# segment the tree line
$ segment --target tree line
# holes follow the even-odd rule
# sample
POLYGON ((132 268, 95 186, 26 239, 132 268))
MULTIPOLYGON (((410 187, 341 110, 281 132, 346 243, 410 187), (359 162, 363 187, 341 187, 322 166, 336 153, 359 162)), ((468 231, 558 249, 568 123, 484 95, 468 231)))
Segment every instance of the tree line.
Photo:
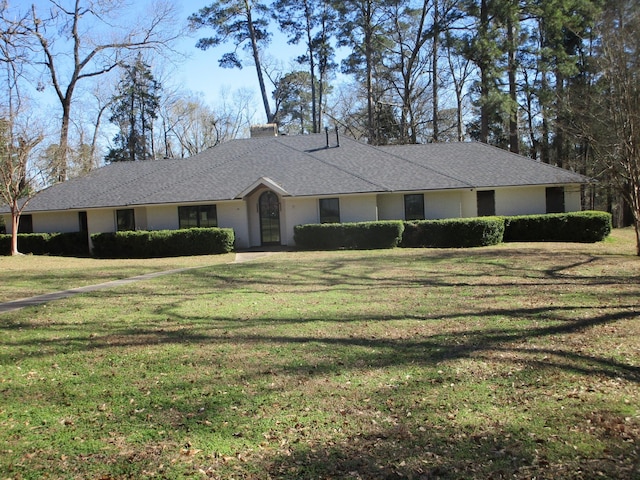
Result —
POLYGON ((224 45, 230 48, 219 60, 221 67, 240 68, 245 60, 238 53, 247 50, 255 70, 267 120, 289 133, 319 132, 326 123, 334 123, 354 137, 376 145, 475 140, 590 176, 600 183, 584 199, 585 206, 605 208, 616 213, 616 224, 638 224, 640 216, 639 140, 640 130, 638 47, 640 43, 640 4, 633 0, 275 0, 217 0, 188 17, 191 27, 204 33, 196 45, 202 49, 224 45), (296 60, 300 68, 287 72, 271 70, 266 54, 274 27, 286 34, 290 43, 302 46, 303 53, 296 60), (349 85, 336 88, 333 81, 337 72, 350 78, 349 85), (270 79, 274 87, 269 93, 264 76, 270 79))
POLYGON ((640 213, 640 117, 638 47, 640 43, 640 6, 633 0, 217 0, 182 18, 172 2, 154 1, 146 15, 135 15, 135 21, 125 22, 124 4, 78 0, 39 2, 47 8, 11 6, 6 0, 0 3, 2 86, 5 93, 2 108, 3 164, 36 158, 32 169, 6 169, 15 184, 32 185, 23 172, 39 172, 41 185, 64 180, 105 162, 190 156, 223 141, 245 135, 253 116, 251 94, 232 91, 223 106, 212 107, 194 93, 178 91, 157 69, 161 59, 175 58, 174 42, 191 31, 198 37, 195 48, 227 47, 217 62, 226 68, 253 67, 265 121, 277 123, 282 134, 319 133, 325 126, 337 126, 346 134, 375 145, 476 140, 590 176, 599 182, 585 197, 585 206, 613 210, 619 223, 639 223, 640 213), (54 90, 58 105, 57 141, 36 149, 47 135, 32 120, 38 90, 54 90), (277 58, 270 42, 277 30, 301 51, 293 66, 281 67, 287 59, 277 58), (99 134, 109 130, 106 152, 100 145, 99 134))

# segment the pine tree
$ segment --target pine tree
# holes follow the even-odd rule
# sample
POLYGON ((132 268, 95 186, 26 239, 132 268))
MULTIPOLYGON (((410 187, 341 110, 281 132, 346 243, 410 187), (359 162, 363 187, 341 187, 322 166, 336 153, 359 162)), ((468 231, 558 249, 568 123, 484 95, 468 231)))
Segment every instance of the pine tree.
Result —
POLYGON ((343 47, 347 46, 352 49, 351 54, 342 61, 342 73, 352 74, 364 86, 366 102, 366 130, 369 143, 378 145, 377 105, 384 97, 383 87, 380 81, 384 72, 384 56, 388 54, 391 41, 386 34, 385 22, 387 21, 385 7, 392 3, 392 0, 349 0, 343 1, 333 0, 332 4, 342 19, 339 29, 339 41, 338 46, 343 47))
POLYGON ((508 110, 508 97, 500 88, 502 74, 506 69, 506 52, 501 41, 504 37, 499 12, 501 5, 501 0, 467 0, 464 6, 467 21, 474 21, 462 44, 461 54, 475 64, 478 70, 477 92, 476 103, 479 109, 479 120, 470 125, 470 132, 472 137, 484 143, 490 143, 503 147, 508 143, 504 129, 504 120, 508 110))
POLYGON ((306 48, 305 53, 296 59, 299 64, 308 66, 309 86, 311 96, 311 108, 312 132, 317 133, 321 131, 325 91, 325 84, 329 75, 336 66, 333 60, 334 50, 330 41, 335 32, 336 13, 325 1, 315 0, 276 0, 273 6, 275 11, 274 15, 282 31, 289 34, 289 43, 296 44, 303 42, 306 48))
POLYGON ((221 45, 231 39, 236 47, 234 51, 223 54, 218 64, 225 68, 242 68, 243 63, 236 52, 240 47, 244 47, 251 52, 258 79, 267 122, 273 122, 273 116, 270 105, 263 73, 261 58, 261 46, 268 44, 270 36, 268 31, 269 23, 268 16, 270 9, 265 3, 251 0, 219 0, 203 8, 188 18, 192 29, 209 28, 213 30, 213 36, 199 39, 195 47, 203 50, 221 45))
POLYGON ((123 65, 122 75, 115 95, 112 102, 110 121, 119 127, 120 131, 114 137, 115 148, 111 148, 105 159, 108 162, 146 160, 154 158, 153 138, 153 122, 156 118, 159 106, 161 85, 153 78, 150 68, 139 55, 134 63, 130 65, 123 65))
POLYGON ((273 95, 276 102, 276 121, 281 132, 290 134, 295 133, 303 134, 306 133, 316 133, 316 125, 313 121, 313 90, 310 90, 311 81, 309 72, 301 71, 295 71, 285 75, 277 81, 273 95))

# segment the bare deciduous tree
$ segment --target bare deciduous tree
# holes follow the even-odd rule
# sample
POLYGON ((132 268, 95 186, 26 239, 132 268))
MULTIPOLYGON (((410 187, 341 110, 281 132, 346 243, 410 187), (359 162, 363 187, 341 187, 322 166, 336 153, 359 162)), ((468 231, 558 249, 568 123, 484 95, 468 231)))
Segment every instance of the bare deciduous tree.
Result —
POLYGON ((180 34, 180 29, 176 29, 176 15, 173 2, 162 0, 153 3, 145 14, 126 15, 127 4, 121 1, 107 2, 84 0, 76 0, 65 2, 49 0, 50 8, 42 15, 33 5, 26 25, 29 33, 35 38, 43 58, 37 63, 43 66, 62 108, 59 146, 56 152, 56 181, 66 180, 69 149, 69 129, 72 117, 72 108, 75 92, 79 82, 85 79, 98 77, 112 70, 136 51, 152 49, 161 52, 167 49, 180 34), (135 23, 127 24, 122 18, 136 18, 135 23))
POLYGON ((12 217, 11 230, 12 234, 11 245, 11 255, 18 255, 17 236, 21 214, 33 192, 30 179, 29 162, 32 151, 45 138, 33 121, 20 124, 19 119, 23 109, 23 100, 21 96, 20 83, 28 46, 24 41, 26 37, 23 20, 8 22, 3 18, 0 36, 0 66, 2 66, 2 78, 0 85, 2 92, 2 104, 0 104, 0 199, 9 205, 12 217))
POLYGON ((640 59, 640 7, 635 0, 617 0, 609 3, 599 27, 601 38, 601 51, 600 58, 602 75, 600 82, 602 89, 600 95, 594 96, 594 108, 587 126, 591 143, 603 165, 608 177, 613 179, 614 184, 630 208, 634 221, 637 243, 636 253, 640 256, 640 59))
POLYGON ((22 128, 15 123, 15 119, 0 119, 0 193, 3 199, 9 206, 12 218, 11 231, 11 255, 19 255, 17 239, 21 214, 33 193, 31 176, 29 170, 29 160, 34 149, 42 140, 45 136, 30 125, 29 128, 22 128))

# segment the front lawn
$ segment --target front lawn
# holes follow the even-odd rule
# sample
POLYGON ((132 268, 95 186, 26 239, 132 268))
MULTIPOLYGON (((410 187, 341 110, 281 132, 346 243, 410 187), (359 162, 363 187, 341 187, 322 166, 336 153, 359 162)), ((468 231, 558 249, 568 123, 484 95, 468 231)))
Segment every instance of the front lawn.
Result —
MULTIPOLYGON (((419 479, 514 478, 518 479, 633 478, 640 477, 640 259, 634 255, 634 233, 625 229, 599 244, 510 244, 463 250, 408 249, 328 252, 285 252, 244 264, 218 264, 115 289, 100 291, 0 316, 0 478, 78 478, 113 479, 135 478, 370 479, 411 478, 419 479)), ((39 273, 32 269, 11 271, 10 284, 31 285, 39 273)), ((116 268, 97 279, 118 275, 116 268)), ((83 283, 91 280, 78 271, 83 283)))
POLYGON ((28 255, 18 256, 0 256, 0 270, 1 274, 0 303, 52 292, 112 281, 154 272, 233 262, 234 254, 223 255, 193 256, 146 259, 102 259, 28 255))

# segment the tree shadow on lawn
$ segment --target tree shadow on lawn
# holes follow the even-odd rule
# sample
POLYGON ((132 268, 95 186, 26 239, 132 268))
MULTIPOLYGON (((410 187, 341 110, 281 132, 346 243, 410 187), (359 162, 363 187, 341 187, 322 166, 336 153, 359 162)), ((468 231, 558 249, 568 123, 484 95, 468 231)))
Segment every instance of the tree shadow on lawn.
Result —
MULTIPOLYGON (((488 352, 506 352, 535 355, 532 359, 521 358, 520 361, 542 368, 556 368, 586 375, 598 375, 614 378, 622 378, 631 382, 640 383, 640 367, 619 362, 610 357, 606 358, 567 350, 521 346, 526 342, 545 337, 579 333, 593 327, 631 319, 639 314, 623 311, 575 321, 566 321, 557 325, 458 332, 433 335, 415 340, 404 338, 399 339, 350 337, 261 336, 257 335, 247 336, 235 334, 224 337, 229 341, 251 344, 261 343, 276 344, 309 344, 313 342, 343 348, 360 347, 364 348, 357 356, 357 365, 364 365, 368 368, 380 368, 403 365, 435 365, 441 362, 470 358, 488 352)), ((337 365, 331 360, 324 364, 316 362, 311 370, 308 365, 285 367, 291 374, 297 370, 319 374, 339 371, 356 365, 337 365)), ((508 311, 500 310, 501 315, 521 316, 534 313, 529 310, 508 311)), ((484 312, 492 317, 497 312, 484 312)), ((373 322, 377 320, 366 318, 373 322)))
MULTIPOLYGON (((59 338, 14 344, 13 348, 37 348, 41 352, 89 352, 104 349, 174 345, 206 348, 233 344, 240 350, 251 352, 257 347, 325 345, 336 354, 315 357, 312 364, 304 355, 287 357, 242 374, 242 378, 225 380, 234 382, 236 391, 223 395, 185 397, 174 404, 166 393, 161 400, 149 399, 149 405, 131 405, 130 410, 148 406, 139 416, 152 412, 154 422, 176 429, 170 440, 179 446, 181 439, 207 435, 211 423, 218 425, 249 393, 242 392, 241 385, 261 382, 269 375, 289 379, 330 378, 353 371, 422 366, 445 368, 446 363, 467 359, 483 359, 486 354, 494 361, 524 365, 540 371, 560 370, 578 375, 622 379, 637 385, 640 381, 640 367, 607 357, 574 351, 570 345, 553 348, 535 346, 535 340, 581 333, 595 327, 633 320, 638 314, 635 305, 622 305, 619 310, 576 320, 564 320, 558 317, 575 308, 570 306, 508 310, 498 309, 473 313, 485 317, 499 316, 538 319, 537 325, 448 332, 415 338, 385 338, 383 332, 375 336, 305 336, 294 330, 293 335, 253 334, 227 328, 240 321, 228 318, 223 327, 206 317, 179 319, 166 312, 171 324, 186 327, 173 330, 152 323, 73 339, 59 338)), ((442 411, 443 424, 432 420, 413 423, 399 407, 395 412, 389 407, 388 420, 360 429, 354 413, 347 413, 342 421, 338 412, 335 434, 320 443, 314 440, 302 421, 293 423, 285 438, 269 438, 266 447, 257 447, 258 441, 248 438, 251 447, 228 460, 209 455, 182 458, 193 464, 194 469, 218 478, 217 471, 233 472, 240 478, 321 479, 415 479, 514 478, 518 479, 631 478, 639 474, 636 452, 639 426, 622 422, 618 414, 604 410, 589 410, 595 421, 585 419, 580 426, 594 442, 603 445, 604 450, 591 456, 566 453, 572 447, 556 435, 552 423, 547 437, 532 435, 527 426, 501 422, 500 418, 486 419, 480 428, 461 424, 442 411)), ((400 385, 390 392, 379 389, 370 393, 372 404, 387 405, 390 397, 402 399, 407 388, 407 398, 419 398, 414 389, 432 388, 428 382, 417 379, 407 387, 400 385)), ((211 393, 210 379, 203 378, 195 385, 183 378, 168 387, 172 393, 207 391, 211 393)), ((293 318, 281 319, 259 318, 245 321, 253 328, 270 324, 312 322, 318 320, 293 318)), ((375 318, 352 315, 331 322, 388 322, 404 318, 375 318)), ((264 402, 282 402, 281 392, 262 392, 264 402)), ((282 420, 298 413, 289 406, 283 406, 282 420)), ((126 422, 133 423, 137 413, 122 415, 126 422)), ((69 401, 62 398, 41 398, 40 402, 69 401)), ((514 399, 513 408, 524 408, 521 399, 514 399)), ((233 438, 243 432, 230 430, 225 434, 233 438)), ((149 421, 141 419, 140 428, 148 428, 149 421)), ((437 319, 424 317, 416 321, 427 322, 437 319)), ((141 456, 137 462, 154 462, 141 456)), ((239 419, 251 423, 251 415, 239 419)), ((150 471, 158 466, 149 464, 150 471)))
MULTIPOLYGON (((495 309, 483 311, 457 312, 450 315, 412 316, 411 321, 423 322, 465 318, 472 324, 474 319, 497 317, 536 320, 524 326, 447 332, 412 338, 411 331, 401 338, 388 338, 381 332, 365 336, 333 336, 325 333, 315 336, 300 335, 294 328, 291 335, 274 336, 267 333, 246 333, 242 330, 256 331, 271 325, 292 325, 318 322, 342 324, 365 322, 372 324, 407 320, 406 316, 391 316, 351 315, 329 320, 325 318, 271 318, 211 320, 205 317, 181 319, 169 312, 160 323, 154 316, 147 322, 141 320, 136 326, 100 324, 60 325, 51 327, 63 332, 70 327, 82 328, 83 335, 66 335, 18 341, 5 340, 4 346, 7 353, 0 355, 0 364, 9 364, 39 356, 105 349, 176 344, 191 345, 246 345, 246 349, 259 344, 272 345, 305 345, 313 343, 333 346, 341 349, 362 348, 357 357, 358 364, 376 368, 403 365, 434 365, 439 362, 465 358, 491 351, 528 353, 537 357, 554 355, 544 361, 537 359, 530 360, 540 367, 553 367, 590 375, 602 375, 614 378, 620 377, 632 382, 640 383, 640 366, 625 364, 608 357, 599 357, 567 349, 538 347, 534 345, 528 348, 521 345, 543 338, 581 333, 591 328, 637 318, 640 314, 637 305, 618 305, 615 312, 602 313, 600 308, 562 306, 513 309, 495 309), (591 311, 597 315, 577 320, 568 320, 561 317, 562 312, 574 314, 576 310, 591 311)), ((316 363, 312 369, 318 374, 350 368, 330 361, 325 364, 316 363)), ((302 370, 309 370, 309 366, 303 366, 302 370)), ((295 367, 287 367, 290 373, 295 367)))
MULTIPOLYGON (((264 473, 251 478, 303 479, 359 479, 376 480, 409 479, 427 480, 436 479, 548 479, 636 478, 640 471, 632 445, 622 445, 594 458, 586 458, 579 455, 563 456, 558 459, 550 459, 547 452, 563 442, 552 437, 542 438, 517 425, 505 426, 497 423, 484 431, 461 427, 453 421, 448 425, 425 425, 419 429, 410 429, 401 424, 373 432, 363 432, 328 445, 305 445, 304 441, 284 448, 285 452, 253 462, 252 467, 264 473)), ((607 442, 608 433, 604 427, 591 434, 607 442)))
MULTIPOLYGON (((579 333, 589 328, 639 317, 638 304, 621 304, 625 296, 635 299, 635 290, 615 291, 610 285, 637 284, 639 279, 612 275, 595 277, 576 275, 571 269, 596 262, 598 257, 587 255, 573 255, 561 264, 547 249, 517 252, 517 265, 507 262, 493 250, 463 251, 431 251, 424 255, 412 254, 401 257, 401 264, 410 265, 411 273, 402 277, 385 275, 387 268, 396 268, 398 261, 396 257, 349 252, 345 258, 321 259, 308 270, 297 266, 292 256, 288 261, 217 266, 211 269, 189 270, 176 275, 177 289, 154 290, 152 283, 137 287, 130 285, 124 295, 115 289, 95 292, 76 301, 69 299, 61 312, 53 309, 55 316, 40 325, 31 324, 28 313, 18 313, 0 325, 0 331, 46 327, 47 337, 6 343, 6 354, 0 356, 0 362, 14 362, 26 357, 119 347, 172 344, 220 344, 235 342, 251 346, 257 343, 284 344, 317 342, 347 348, 357 346, 376 352, 363 354, 362 362, 380 367, 401 364, 426 364, 469 356, 520 342, 532 341, 538 338, 579 333), (454 286, 496 287, 496 276, 511 287, 513 278, 536 277, 527 287, 543 285, 552 293, 556 282, 605 286, 613 300, 596 307, 573 305, 532 306, 525 308, 475 308, 473 300, 451 312, 440 309, 429 315, 417 312, 380 315, 354 312, 318 316, 313 314, 272 316, 268 313, 242 319, 222 316, 211 316, 201 310, 190 314, 181 309, 186 302, 209 294, 214 301, 221 295, 248 297, 275 288, 275 293, 320 294, 338 289, 361 290, 376 299, 375 289, 422 286, 437 288, 454 286), (376 333, 380 338, 349 336, 270 336, 266 327, 273 325, 305 325, 317 322, 345 325, 360 322, 380 323, 406 320, 421 322, 464 319, 470 326, 479 319, 498 318, 530 321, 526 326, 463 331, 412 338, 410 331, 402 338, 385 338, 384 334, 376 333), (77 319, 87 298, 111 304, 135 294, 150 295, 158 299, 151 312, 137 311, 134 305, 122 305, 122 311, 135 318, 135 322, 77 319), (433 263, 453 260, 474 263, 474 269, 442 273, 433 263), (532 258, 540 259, 541 251, 550 258, 551 267, 545 268, 546 261, 535 263, 532 258), (485 268, 487 264, 494 277, 488 281, 485 268), (575 320, 579 311, 585 318, 575 320), (354 263, 361 266, 352 273, 354 263), (259 334, 246 334, 251 330, 259 334)), ((621 377, 638 383, 639 367, 572 351, 553 349, 555 364, 587 373, 621 377)), ((325 369, 335 369, 336 365, 325 365, 325 369)), ((543 352, 532 347, 530 352, 543 352)))
POLYGON ((341 291, 348 292, 371 291, 397 287, 410 288, 466 287, 470 286, 479 287, 515 286, 520 281, 528 287, 547 287, 558 285, 613 287, 617 285, 640 285, 640 278, 634 275, 596 274, 579 273, 583 268, 597 268, 600 260, 612 261, 603 256, 570 253, 566 256, 543 249, 520 252, 481 250, 472 252, 453 250, 436 251, 425 254, 406 254, 399 257, 380 255, 360 255, 356 252, 344 252, 347 256, 318 260, 312 268, 306 270, 295 264, 295 256, 280 262, 271 261, 268 265, 260 262, 227 266, 232 270, 216 269, 186 272, 195 285, 214 288, 232 288, 243 294, 272 292, 285 293, 298 293, 312 290, 316 293, 341 291), (448 262, 453 265, 443 270, 443 264, 448 262), (354 270, 354 263, 360 266, 354 270))
MULTIPOLYGON (((553 377, 553 371, 631 382, 634 389, 640 382, 640 368, 632 357, 628 363, 605 351, 578 350, 563 339, 602 326, 638 320, 639 308, 631 290, 618 295, 614 285, 637 283, 637 277, 579 275, 572 271, 598 262, 590 257, 569 257, 560 265, 547 268, 533 263, 540 253, 532 250, 515 265, 496 257, 496 252, 473 252, 474 268, 455 276, 431 268, 434 254, 421 265, 418 273, 400 277, 386 274, 395 262, 364 255, 365 269, 355 273, 349 270, 359 257, 325 261, 320 271, 296 269, 295 262, 232 265, 182 273, 175 278, 181 292, 129 286, 125 293, 104 291, 65 301, 64 308, 53 308, 43 321, 31 322, 29 312, 16 313, 4 320, 0 330, 41 329, 47 334, 28 340, 5 338, 0 364, 9 365, 33 357, 71 353, 122 352, 121 362, 127 361, 127 348, 176 345, 214 353, 230 345, 250 356, 260 348, 282 347, 287 355, 258 367, 225 381, 238 383, 236 395, 241 395, 242 382, 261 382, 268 375, 293 379, 326 378, 371 369, 429 367, 434 371, 456 360, 476 359, 524 365, 553 377), (326 317, 285 315, 277 318, 266 315, 241 319, 182 309, 185 302, 207 292, 215 296, 217 288, 249 295, 263 292, 266 287, 295 292, 312 287, 312 294, 337 289, 359 289, 375 295, 375 288, 404 285, 419 287, 495 286, 497 279, 486 279, 485 267, 499 276, 499 281, 507 285, 512 278, 528 276, 531 282, 551 288, 566 281, 611 288, 611 299, 593 307, 576 303, 522 308, 474 307, 473 303, 449 313, 378 315, 354 312, 326 317), (361 335, 342 334, 339 325, 366 323, 384 326, 407 320, 415 324, 461 320, 480 327, 418 335, 408 331, 400 337, 386 336, 386 329, 363 329, 361 335), (89 301, 108 302, 149 293, 159 300, 151 310, 136 312, 135 305, 124 305, 121 310, 127 321, 83 320, 81 308, 89 301), (297 356, 306 347, 320 344, 331 352, 327 355, 297 356), (316 322, 329 327, 316 336, 301 328, 316 322), (483 319, 504 318, 496 327, 482 329, 483 319), (276 334, 270 326, 289 325, 288 334, 276 334), (544 340, 555 337, 551 346, 544 340)), ((335 435, 323 443, 315 442, 308 433, 294 431, 283 445, 277 439, 263 452, 256 447, 246 460, 232 459, 245 478, 355 478, 372 479, 411 478, 593 478, 603 475, 610 478, 640 478, 637 460, 638 428, 597 420, 617 416, 601 409, 585 428, 606 447, 596 458, 577 458, 566 450, 571 448, 553 436, 533 437, 523 426, 499 424, 500 419, 489 419, 480 431, 452 422, 446 425, 426 422, 418 426, 396 414, 392 421, 363 429, 337 424, 335 435), (547 457, 544 452, 557 448, 565 451, 560 462, 547 457), (630 436, 619 441, 621 433, 630 436)), ((154 411, 154 419, 176 425, 176 443, 198 430, 206 437, 206 421, 218 421, 241 397, 188 397, 173 405, 165 394, 162 410, 154 411), (198 404, 204 404, 204 413, 199 415, 198 404)), ((210 378, 201 378, 195 385, 180 377, 170 388, 174 392, 211 390, 210 378)), ((198 468, 216 477, 220 459, 197 458, 198 468)), ((469 252, 436 253, 435 260, 469 259, 469 252)), ((371 401, 383 406, 388 399, 388 392, 377 391, 371 401)), ((275 393, 265 393, 264 401, 282 401, 275 393)), ((27 399, 32 392, 27 384, 22 392, 27 399)), ((132 423, 135 413, 122 418, 132 423)), ((392 395, 400 398, 404 393, 397 389, 392 395)), ((424 383, 416 382, 412 388, 424 388, 424 383)), ((52 397, 41 401, 66 401, 52 397)), ((150 422, 139 419, 141 428, 150 422)), ((514 401, 514 409, 524 405, 514 401)))

